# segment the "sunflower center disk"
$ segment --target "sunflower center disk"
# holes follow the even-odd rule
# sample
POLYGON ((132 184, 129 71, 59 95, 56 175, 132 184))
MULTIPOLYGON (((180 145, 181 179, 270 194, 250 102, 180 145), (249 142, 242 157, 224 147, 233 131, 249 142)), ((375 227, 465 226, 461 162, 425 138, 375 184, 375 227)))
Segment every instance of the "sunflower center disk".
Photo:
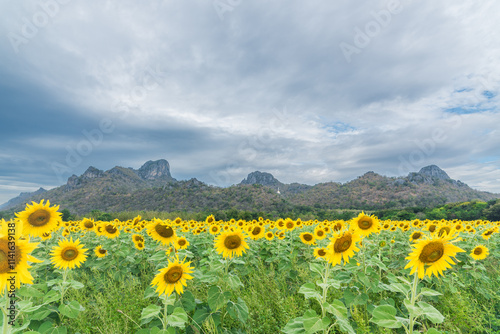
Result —
POLYGON ((372 225, 372 221, 370 220, 360 220, 358 223, 358 225, 360 228, 365 230, 370 228, 372 225))
POLYGON ((326 254, 326 252, 322 249, 321 248, 318 252, 318 255, 321 256, 325 256, 326 254))
POLYGON ((183 272, 181 267, 179 266, 174 266, 176 267, 172 267, 164 276, 165 281, 168 283, 172 284, 177 282, 182 276, 183 272))
POLYGON ((174 234, 174 232, 172 228, 168 226, 165 226, 161 224, 157 224, 155 227, 156 232, 162 237, 167 238, 169 238, 173 236, 174 234))
POLYGON ((114 234, 118 231, 117 230, 113 225, 106 225, 105 229, 108 233, 113 234, 114 234))
POLYGON ((480 248, 476 248, 475 250, 474 248, 474 253, 475 255, 479 255, 482 254, 482 249, 480 248))
POLYGON ((74 260, 78 255, 78 250, 75 248, 67 248, 62 251, 61 256, 64 260, 69 261, 74 260))
POLYGON ((225 237, 224 244, 227 249, 234 249, 238 248, 241 244, 241 239, 239 236, 235 235, 231 236, 225 237))
POLYGON ((28 220, 29 224, 33 226, 41 226, 45 225, 49 222, 50 218, 50 213, 47 211, 43 209, 39 209, 29 215, 28 220))
POLYGON ((441 236, 446 233, 446 234, 450 234, 449 233, 451 229, 448 227, 444 227, 442 228, 441 228, 438 234, 440 236, 441 236))
POLYGON ((255 227, 252 232, 253 235, 259 235, 261 230, 261 228, 259 227, 255 227))
POLYGON ((433 263, 437 261, 443 256, 444 252, 444 246, 442 242, 436 241, 434 241, 424 246, 419 257, 419 260, 424 263, 433 263))
POLYGON ((352 243, 352 239, 350 235, 346 235, 348 236, 344 236, 335 241, 334 247, 334 251, 337 253, 341 253, 346 251, 347 250, 348 250, 352 243))
POLYGON ((19 247, 15 246, 14 253, 14 263, 12 263, 12 250, 9 250, 8 244, 7 240, 2 239, 1 241, 0 239, 0 274, 6 273, 10 271, 12 271, 11 265, 15 266, 20 262, 21 258, 21 253, 18 248, 19 247), (9 265, 9 255, 11 259, 9 265))
POLYGON ((313 237, 311 237, 313 236, 309 234, 305 234, 303 237, 305 241, 311 241, 313 237))

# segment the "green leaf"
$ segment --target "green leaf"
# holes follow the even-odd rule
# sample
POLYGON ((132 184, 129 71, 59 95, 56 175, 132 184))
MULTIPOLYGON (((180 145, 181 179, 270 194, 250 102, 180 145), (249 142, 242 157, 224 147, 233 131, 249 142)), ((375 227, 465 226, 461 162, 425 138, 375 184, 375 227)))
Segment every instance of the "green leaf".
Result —
POLYGON ((172 314, 167 316, 168 325, 176 327, 183 328, 185 327, 185 324, 188 320, 188 316, 184 309, 177 306, 172 314))
POLYGON ((240 287, 242 287, 243 289, 244 286, 239 277, 235 275, 229 274, 228 277, 228 281, 227 279, 228 284, 232 290, 234 290, 240 287))
POLYGON ((69 280, 68 283, 69 281, 69 286, 74 289, 80 289, 84 288, 84 284, 75 280, 69 280))
POLYGON ((196 308, 196 304, 195 299, 192 293, 188 290, 186 291, 185 291, 180 300, 182 306, 186 312, 190 312, 194 310, 196 308))
POLYGON ((198 329, 201 329, 205 320, 210 314, 209 310, 205 308, 201 308, 196 310, 192 318, 195 325, 198 329))
POLYGON ((326 287, 327 288, 333 287, 335 289, 340 289, 341 285, 341 282, 334 279, 329 278, 328 280, 327 278, 327 283, 323 283, 322 281, 318 281, 317 280, 316 285, 323 289, 326 287))
POLYGON ((407 286, 401 283, 392 283, 388 285, 386 284, 380 284, 380 286, 384 289, 389 291, 401 293, 407 297, 410 290, 410 287, 407 286))
POLYGON ((321 276, 322 276, 325 270, 324 265, 320 264, 321 263, 316 263, 310 262, 309 265, 310 270, 317 273, 321 276))
POLYGON ((355 298, 352 303, 354 305, 363 305, 367 304, 369 297, 366 293, 365 294, 364 292, 355 297, 355 298))
POLYGON ((43 302, 46 304, 53 303, 51 302, 57 301, 61 299, 61 295, 60 292, 54 290, 50 290, 43 298, 43 302))
POLYGON ((52 310, 49 309, 45 307, 42 308, 36 311, 29 315, 29 319, 32 320, 36 320, 40 321, 45 319, 46 317, 52 313, 52 310))
POLYGON ((30 297, 30 298, 34 297, 38 298, 46 296, 45 295, 45 293, 37 289, 30 286, 24 286, 22 287, 16 291, 16 294, 21 296, 24 297, 30 297))
POLYGON ((331 304, 325 303, 323 306, 326 311, 334 315, 336 319, 337 323, 341 330, 349 333, 350 334, 356 334, 354 330, 350 324, 347 317, 347 309, 345 305, 339 300, 334 300, 331 304))
POLYGON ((428 319, 432 322, 436 324, 436 323, 440 323, 444 321, 444 316, 435 308, 431 305, 427 303, 420 301, 422 302, 418 302, 419 307, 423 310, 423 313, 426 317, 428 319))
POLYGON ((306 311, 306 312, 303 317, 303 324, 304 328, 308 334, 317 333, 315 332, 322 331, 327 328, 330 324, 331 323, 330 319, 326 317, 322 319, 317 315, 315 311, 310 309, 310 310, 306 311))
POLYGON ((149 298, 158 296, 158 293, 156 292, 154 287, 150 286, 148 287, 147 287, 144 293, 144 298, 149 298))
POLYGON ((246 323, 246 322, 248 318, 249 311, 247 306, 244 300, 239 297, 237 303, 232 302, 232 301, 228 302, 228 307, 227 309, 231 317, 236 320, 240 320, 242 323, 246 323))
POLYGON ((391 328, 400 328, 403 324, 397 320, 395 316, 397 311, 395 308, 389 305, 384 305, 382 306, 377 306, 374 310, 372 314, 373 317, 369 320, 382 327, 391 328))
POLYGON ((30 322, 31 321, 27 321, 21 326, 22 327, 12 328, 10 333, 12 334, 20 332, 24 333, 24 329, 25 329, 29 326, 30 322))
POLYGON ((289 334, 301 334, 306 333, 303 323, 303 317, 301 317, 290 320, 282 330, 284 333, 289 334))
POLYGON ((404 304, 408 311, 412 313, 414 317, 417 317, 422 315, 423 313, 423 311, 419 306, 415 305, 411 305, 411 301, 409 299, 405 299, 404 302, 404 304))
POLYGON ((19 312, 28 313, 33 312, 39 309, 42 305, 39 305, 33 306, 33 302, 25 300, 21 301, 20 300, 17 304, 17 310, 18 308, 19 312))
POLYGON ((167 258, 165 252, 163 251, 156 253, 150 257, 149 256, 148 261, 153 262, 162 261, 160 260, 165 260, 167 258))
POLYGON ((84 309, 79 303, 75 301, 72 301, 67 304, 63 304, 59 305, 59 312, 65 316, 69 318, 75 318, 79 315, 80 311, 83 311, 84 309))
POLYGON ((428 334, 442 334, 442 332, 436 329, 432 328, 431 328, 425 333, 428 334))
POLYGON ((321 295, 316 291, 316 287, 314 283, 306 283, 300 287, 299 292, 300 293, 304 294, 305 298, 308 299, 313 298, 317 300, 317 301, 321 303, 321 295))
POLYGON ((209 306, 212 311, 216 311, 226 304, 229 300, 231 293, 226 291, 222 293, 219 288, 218 286, 212 286, 208 291, 208 302, 209 306))
POLYGON ((419 295, 430 296, 438 296, 443 294, 439 292, 428 288, 422 288, 419 295))
POLYGON ((151 318, 156 316, 160 313, 161 307, 157 305, 148 305, 147 307, 142 310, 141 316, 140 320, 145 319, 151 318))

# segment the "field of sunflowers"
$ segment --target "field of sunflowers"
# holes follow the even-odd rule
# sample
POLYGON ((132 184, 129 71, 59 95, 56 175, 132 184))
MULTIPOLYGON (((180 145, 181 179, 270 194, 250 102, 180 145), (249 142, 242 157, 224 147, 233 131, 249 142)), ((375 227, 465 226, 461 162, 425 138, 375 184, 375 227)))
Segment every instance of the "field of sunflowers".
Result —
POLYGON ((139 216, 127 221, 96 221, 84 218, 78 221, 62 221, 59 207, 43 201, 29 205, 12 220, 0 222, 0 304, 3 312, 1 333, 157 333, 409 333, 500 333, 500 260, 499 239, 500 221, 387 221, 361 212, 355 219, 330 221, 278 219, 216 221, 212 215, 201 221, 143 219, 139 216))

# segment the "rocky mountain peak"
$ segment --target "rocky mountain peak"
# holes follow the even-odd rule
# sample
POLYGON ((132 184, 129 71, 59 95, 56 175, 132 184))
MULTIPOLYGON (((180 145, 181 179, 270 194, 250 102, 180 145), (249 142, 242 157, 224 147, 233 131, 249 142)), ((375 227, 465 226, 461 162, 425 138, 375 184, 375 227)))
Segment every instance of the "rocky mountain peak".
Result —
POLYGON ((431 165, 421 168, 418 174, 425 176, 430 176, 428 177, 444 180, 450 179, 446 172, 442 170, 442 169, 435 165, 431 165))
POLYGON ((83 178, 96 178, 104 176, 104 172, 92 166, 90 166, 82 175, 83 178))
POLYGON ((259 184, 265 186, 276 187, 281 185, 282 183, 275 178, 272 174, 265 172, 256 171, 249 174, 248 175, 246 179, 242 180, 240 184, 259 184))
POLYGON ((170 167, 168 161, 164 160, 165 159, 161 159, 156 161, 148 161, 142 166, 140 168, 137 172, 139 176, 143 179, 150 180, 158 179, 163 177, 172 178, 170 172, 170 167))

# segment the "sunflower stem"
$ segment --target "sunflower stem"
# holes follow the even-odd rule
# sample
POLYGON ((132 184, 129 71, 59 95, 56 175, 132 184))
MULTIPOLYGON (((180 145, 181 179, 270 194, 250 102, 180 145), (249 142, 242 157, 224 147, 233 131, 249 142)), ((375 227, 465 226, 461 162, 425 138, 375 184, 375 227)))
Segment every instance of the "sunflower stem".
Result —
MULTIPOLYGON (((166 330, 167 328, 168 321, 167 316, 168 315, 167 310, 167 306, 168 306, 167 302, 167 298, 165 296, 164 300, 164 304, 163 321, 163 329, 166 330)), ((176 300, 177 298, 177 293, 176 295, 176 300)))
POLYGON ((327 261, 326 260, 325 273, 323 279, 323 290, 321 307, 322 309, 322 317, 323 319, 326 315, 326 310, 323 305, 326 303, 327 293, 328 290, 327 281, 330 275, 330 263, 327 261))
POLYGON ((417 292, 418 281, 418 277, 417 270, 414 275, 414 279, 411 288, 411 298, 410 302, 412 307, 413 308, 409 310, 409 333, 412 334, 413 332, 414 323, 415 319, 412 310, 415 305, 417 292))

